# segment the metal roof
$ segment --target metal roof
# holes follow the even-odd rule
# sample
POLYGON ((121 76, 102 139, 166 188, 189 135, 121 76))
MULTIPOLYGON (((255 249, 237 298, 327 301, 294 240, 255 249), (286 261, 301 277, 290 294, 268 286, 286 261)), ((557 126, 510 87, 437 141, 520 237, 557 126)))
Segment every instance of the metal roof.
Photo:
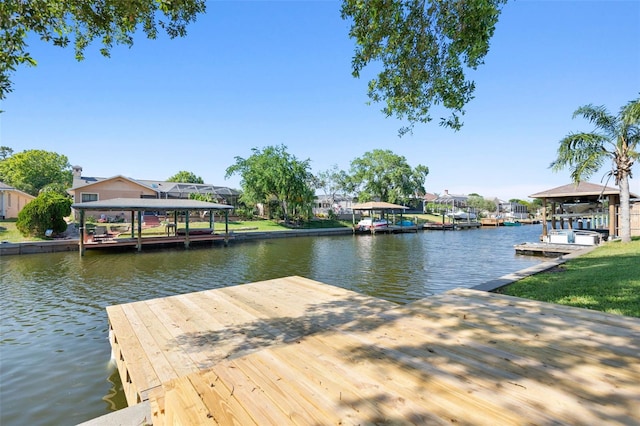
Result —
MULTIPOLYGON (((613 188, 587 182, 581 182, 576 185, 572 183, 530 195, 529 198, 575 198, 593 196, 597 197, 603 195, 619 195, 621 191, 617 188, 613 188)), ((637 194, 629 193, 632 198, 637 197, 637 194)))
POLYGON ((184 199, 156 199, 134 198, 115 198, 100 201, 96 201, 72 204, 72 208, 80 210, 148 210, 152 211, 157 210, 216 210, 233 209, 233 206, 222 204, 206 202, 198 200, 184 199))
POLYGON ((385 202, 368 202, 366 203, 356 204, 352 206, 352 210, 405 210, 409 208, 404 206, 389 203, 385 202))
POLYGON ((160 194, 167 194, 177 198, 188 197, 190 193, 209 194, 221 197, 228 196, 239 196, 240 192, 231 188, 220 186, 216 186, 209 184, 202 184, 186 183, 136 179, 131 178, 121 175, 117 175, 109 178, 97 177, 88 177, 84 176, 78 177, 74 177, 72 188, 69 189, 73 191, 89 186, 118 178, 123 179, 152 190, 160 194))

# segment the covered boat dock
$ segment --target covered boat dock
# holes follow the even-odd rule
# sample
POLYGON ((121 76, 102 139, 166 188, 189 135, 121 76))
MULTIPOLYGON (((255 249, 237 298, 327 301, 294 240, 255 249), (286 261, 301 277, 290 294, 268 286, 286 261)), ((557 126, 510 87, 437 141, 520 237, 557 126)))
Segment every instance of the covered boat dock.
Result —
POLYGON ((417 232, 418 228, 417 223, 405 224, 406 221, 403 218, 404 211, 408 209, 408 207, 386 202, 374 202, 361 203, 353 205, 352 209, 354 213, 353 218, 353 226, 354 232, 362 231, 357 229, 355 221, 355 211, 368 211, 371 218, 373 219, 377 212, 379 213, 381 218, 385 218, 390 214, 393 214, 395 223, 395 213, 399 211, 400 219, 399 224, 391 223, 384 227, 378 228, 372 226, 364 232, 369 232, 373 234, 378 233, 390 233, 413 232, 417 232))
MULTIPOLYGON (((543 200, 542 219, 542 233, 541 240, 549 242, 569 242, 567 241, 559 241, 560 238, 567 238, 568 233, 562 230, 583 231, 586 235, 590 232, 596 232, 605 237, 618 235, 619 224, 618 211, 620 200, 620 193, 619 189, 581 181, 579 184, 569 184, 530 195, 529 198, 537 198, 543 200), (547 221, 550 221, 551 229, 547 228, 547 221)), ((629 194, 633 198, 637 198, 637 194, 629 194)))
POLYGON ((189 247, 191 241, 202 241, 223 240, 226 244, 229 240, 228 213, 234 206, 189 199, 173 199, 115 198, 106 200, 80 203, 74 203, 71 207, 79 212, 80 233, 79 244, 80 255, 84 255, 86 248, 109 248, 132 246, 141 252, 143 244, 160 245, 170 243, 183 242, 185 247, 189 247), (131 211, 131 238, 111 240, 106 244, 101 240, 88 242, 86 228, 86 211, 131 211), (173 236, 168 233, 166 237, 142 238, 143 211, 170 211, 174 213, 174 222, 166 224, 176 230, 173 236), (191 211, 205 211, 209 213, 209 228, 205 230, 189 229, 189 217, 191 211), (225 223, 225 231, 223 235, 214 234, 214 211, 224 211, 225 223), (185 216, 184 229, 177 229, 177 217, 180 212, 184 212, 185 216))

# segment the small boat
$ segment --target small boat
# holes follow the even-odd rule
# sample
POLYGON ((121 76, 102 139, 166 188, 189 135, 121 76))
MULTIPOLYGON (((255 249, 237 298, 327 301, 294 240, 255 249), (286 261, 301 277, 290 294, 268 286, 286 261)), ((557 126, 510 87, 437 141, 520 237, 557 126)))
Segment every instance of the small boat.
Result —
POLYGON ((361 219, 355 227, 360 231, 368 231, 372 229, 370 228, 377 229, 382 229, 388 227, 388 221, 384 219, 361 219))
POLYGON ((404 220, 398 221, 397 224, 398 226, 405 227, 410 226, 414 226, 414 225, 413 221, 404 219, 406 220, 404 220))
POLYGON ((573 203, 562 203, 561 208, 567 213, 571 214, 575 214, 591 212, 596 211, 599 203, 593 202, 577 202, 573 203))
POLYGON ((510 221, 506 220, 502 222, 503 226, 521 226, 521 222, 517 221, 510 221))
POLYGON ((466 212, 462 210, 458 210, 458 211, 447 214, 447 216, 451 217, 456 220, 475 220, 477 216, 476 215, 475 213, 466 212))

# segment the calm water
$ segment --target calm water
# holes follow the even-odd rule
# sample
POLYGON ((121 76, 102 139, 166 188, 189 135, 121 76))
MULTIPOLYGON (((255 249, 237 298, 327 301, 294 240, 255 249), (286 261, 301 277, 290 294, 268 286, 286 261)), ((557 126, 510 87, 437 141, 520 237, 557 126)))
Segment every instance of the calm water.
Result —
POLYGON ((233 244, 228 247, 202 248, 184 250, 110 254, 90 252, 82 259, 76 252, 37 255, 5 256, 0 259, 2 295, 0 309, 0 425, 73 425, 126 406, 115 367, 109 362, 108 323, 105 306, 292 275, 298 275, 401 303, 405 303, 458 287, 470 287, 538 263, 542 259, 515 255, 513 244, 538 240, 540 225, 459 231, 430 231, 414 234, 281 239, 233 244))

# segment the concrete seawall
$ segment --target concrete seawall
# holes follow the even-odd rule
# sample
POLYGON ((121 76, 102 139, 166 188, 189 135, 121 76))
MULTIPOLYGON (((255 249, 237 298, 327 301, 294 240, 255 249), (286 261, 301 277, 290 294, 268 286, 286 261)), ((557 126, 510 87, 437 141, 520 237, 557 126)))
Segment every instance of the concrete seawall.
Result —
POLYGON ((66 239, 64 240, 41 241, 14 243, 4 242, 0 243, 0 256, 12 255, 46 253, 70 251, 78 251, 79 239, 66 239))

